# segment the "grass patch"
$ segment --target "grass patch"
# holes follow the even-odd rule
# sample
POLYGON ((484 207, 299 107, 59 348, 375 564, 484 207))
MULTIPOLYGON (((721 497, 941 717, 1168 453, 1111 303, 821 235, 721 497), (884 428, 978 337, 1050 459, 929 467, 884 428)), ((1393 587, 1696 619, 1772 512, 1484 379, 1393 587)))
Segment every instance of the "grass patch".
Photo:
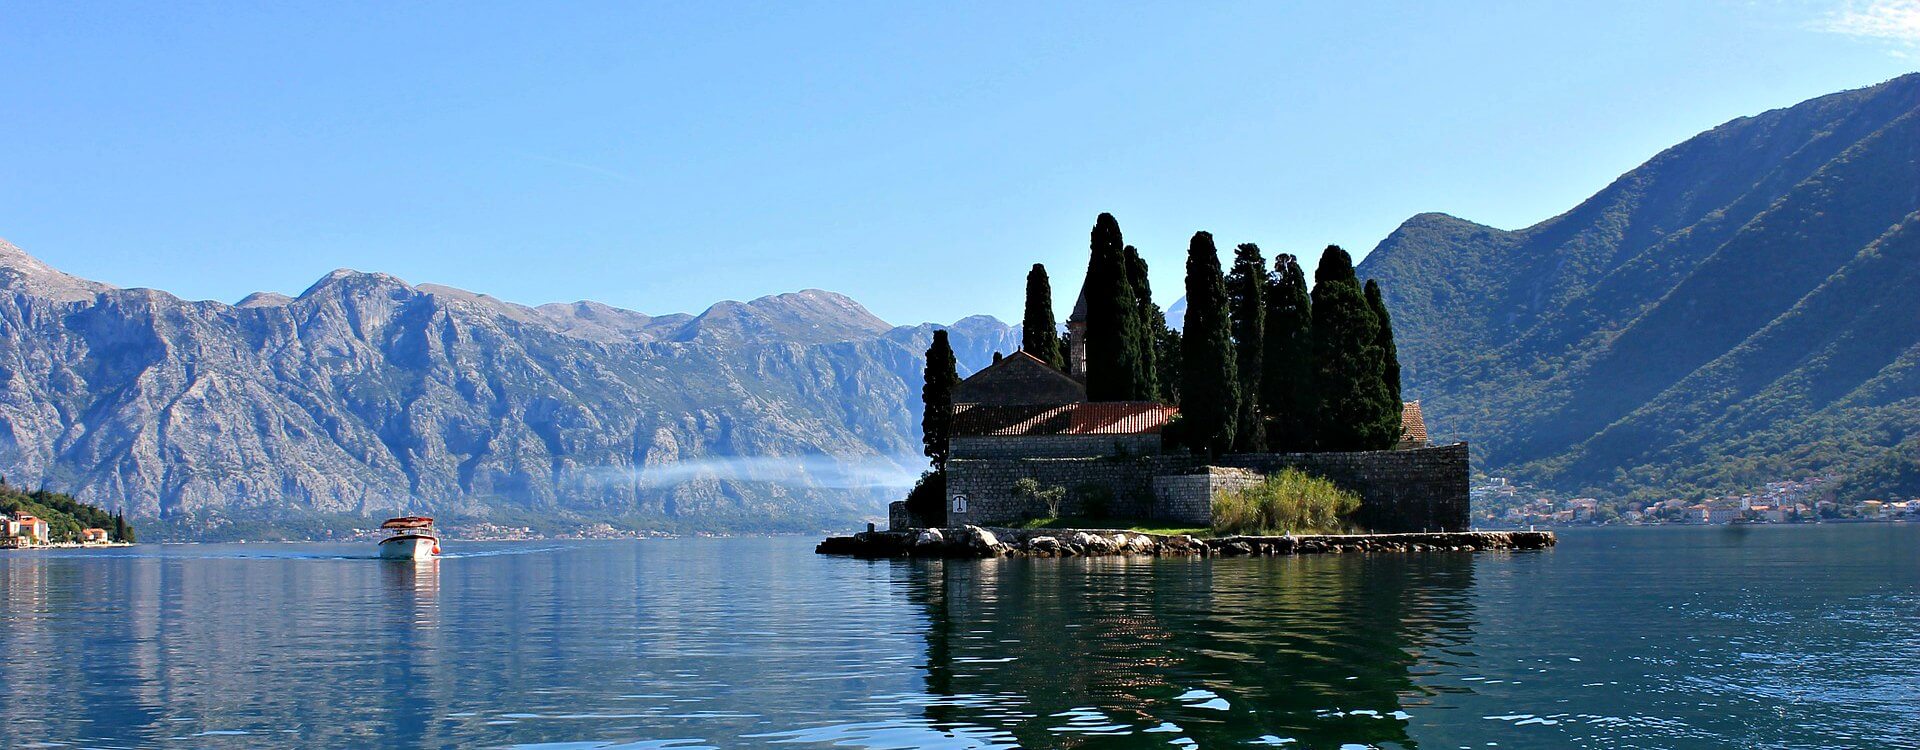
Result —
POLYGON ((1213 532, 1217 535, 1265 535, 1350 533, 1354 527, 1344 518, 1360 507, 1360 498, 1327 480, 1293 469, 1287 469, 1269 476, 1260 484, 1235 491, 1218 493, 1212 503, 1213 532))

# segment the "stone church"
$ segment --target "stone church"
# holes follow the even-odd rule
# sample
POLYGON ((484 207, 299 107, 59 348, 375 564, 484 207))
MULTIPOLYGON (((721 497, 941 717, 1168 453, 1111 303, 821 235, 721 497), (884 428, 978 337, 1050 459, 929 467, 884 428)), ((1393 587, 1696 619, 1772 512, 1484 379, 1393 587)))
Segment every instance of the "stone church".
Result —
POLYGON ((1069 372, 1062 372, 1026 352, 1016 352, 965 379, 955 387, 944 519, 910 519, 902 502, 893 503, 890 523, 896 528, 935 525, 999 526, 1052 515, 1154 521, 1176 526, 1209 526, 1212 500, 1217 493, 1262 482, 1266 473, 1293 467, 1326 478, 1363 498, 1354 519, 1360 526, 1378 532, 1466 530, 1468 523, 1468 450, 1465 443, 1431 448, 1418 401, 1404 405, 1402 444, 1392 451, 1234 454, 1205 461, 1182 450, 1166 452, 1161 433, 1179 408, 1156 402, 1090 402, 1085 388, 1085 301, 1083 293, 1067 323, 1069 372), (1021 495, 1014 486, 1022 479, 1033 479, 1039 487, 1065 489, 1054 508, 1041 498, 1021 495))

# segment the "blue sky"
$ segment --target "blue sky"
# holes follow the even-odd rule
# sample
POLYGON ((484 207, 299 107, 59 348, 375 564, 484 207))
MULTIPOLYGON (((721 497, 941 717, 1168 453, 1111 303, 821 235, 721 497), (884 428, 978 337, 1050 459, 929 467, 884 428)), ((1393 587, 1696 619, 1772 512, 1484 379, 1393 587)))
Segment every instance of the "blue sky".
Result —
POLYGON ((1093 216, 1110 210, 1152 263, 1162 304, 1177 298, 1186 239, 1197 228, 1274 251, 1313 252, 1331 242, 1363 253, 1411 214, 1436 210, 1511 229, 1561 212, 1659 150, 1723 121, 1920 69, 1920 0, 1858 2, 1296 4, 684 3, 453 4, 11 3, 0 7, 0 235, 64 270, 111 283, 232 302, 257 289, 297 293, 334 267, 376 270, 529 303, 591 299, 652 313, 700 310, 712 302, 813 287, 848 293, 891 322, 949 321, 974 312, 1017 318, 1026 266, 1047 262, 1062 298, 1078 284, 1093 216))

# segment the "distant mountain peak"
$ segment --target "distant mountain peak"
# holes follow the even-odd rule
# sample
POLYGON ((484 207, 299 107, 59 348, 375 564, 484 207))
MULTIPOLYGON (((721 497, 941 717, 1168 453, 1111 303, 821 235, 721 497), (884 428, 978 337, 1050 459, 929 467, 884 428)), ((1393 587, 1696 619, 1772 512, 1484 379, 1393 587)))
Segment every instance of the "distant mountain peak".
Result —
POLYGON ((34 296, 66 302, 88 301, 105 292, 113 290, 113 286, 77 277, 55 269, 4 239, 0 239, 0 288, 11 289, 34 296))
POLYGON ((340 268, 332 271, 325 275, 300 294, 296 299, 305 299, 335 287, 361 288, 380 287, 397 287, 412 291, 414 287, 403 280, 386 273, 360 271, 352 269, 340 268))
POLYGON ((803 344, 813 344, 868 339, 884 334, 894 327, 844 295, 817 289, 764 296, 747 302, 730 300, 717 303, 691 320, 674 338, 681 341, 718 343, 761 340, 803 344))
POLYGON ((262 291, 250 294, 238 302, 235 306, 241 308, 282 307, 292 303, 294 299, 283 293, 262 291))

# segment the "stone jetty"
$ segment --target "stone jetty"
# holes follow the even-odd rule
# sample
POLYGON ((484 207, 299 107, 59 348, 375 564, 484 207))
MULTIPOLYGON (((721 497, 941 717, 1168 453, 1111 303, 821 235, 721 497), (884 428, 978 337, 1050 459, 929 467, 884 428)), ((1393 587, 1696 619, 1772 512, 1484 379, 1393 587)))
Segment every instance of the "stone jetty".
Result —
POLYGON ((1198 537, 1186 535, 1163 535, 1111 529, 1017 529, 964 526, 862 532, 846 537, 830 537, 816 546, 816 553, 872 558, 900 557, 985 558, 1008 556, 1043 557, 1134 555, 1232 556, 1313 554, 1320 553, 1461 552, 1546 549, 1558 543, 1553 531, 1478 531, 1421 533, 1198 537))

